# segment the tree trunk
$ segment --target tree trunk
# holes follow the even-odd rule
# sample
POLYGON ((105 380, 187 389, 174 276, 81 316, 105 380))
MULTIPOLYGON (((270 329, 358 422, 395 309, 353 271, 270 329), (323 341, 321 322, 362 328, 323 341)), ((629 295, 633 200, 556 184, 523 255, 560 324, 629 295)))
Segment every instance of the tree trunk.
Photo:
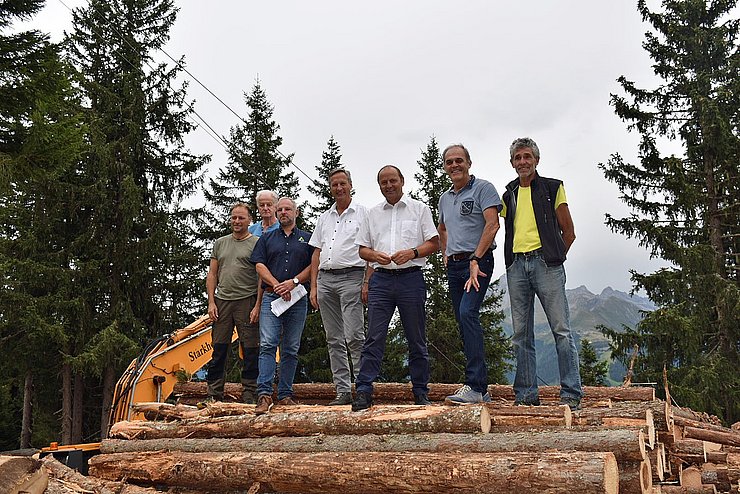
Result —
POLYGON ((638 462, 623 462, 618 464, 619 472, 619 492, 624 493, 649 493, 652 489, 652 476, 650 463, 648 459, 638 462))
POLYGON ((730 428, 723 431, 692 427, 683 427, 683 436, 688 439, 697 439, 736 447, 740 447, 740 432, 732 431, 730 428))
POLYGON ((677 486, 673 485, 664 485, 660 487, 660 494, 716 494, 716 489, 711 485, 705 485, 698 487, 677 486))
POLYGON ((64 363, 62 367, 62 403, 61 426, 61 444, 73 444, 72 437, 72 388, 72 369, 70 363, 64 363))
POLYGON ((20 439, 20 449, 30 448, 31 444, 33 421, 32 413, 33 411, 33 392, 34 388, 33 381, 33 375, 30 369, 26 371, 24 382, 22 421, 20 439))
POLYGON ((572 413, 570 409, 567 405, 555 406, 513 406, 491 403, 486 405, 491 417, 492 427, 503 427, 507 428, 514 427, 547 426, 559 426, 570 428, 572 423, 572 413))
POLYGON ((90 476, 86 476, 62 464, 51 456, 47 456, 41 460, 45 470, 49 472, 50 479, 48 493, 82 493, 119 494, 153 494, 162 492, 154 488, 142 487, 134 485, 117 482, 107 481, 90 476), (60 484, 57 489, 53 489, 57 484, 60 484))
POLYGON ((74 376, 72 426, 72 436, 71 443, 81 443, 83 435, 84 394, 84 378, 82 374, 77 371, 74 376))
POLYGON ((107 439, 109 427, 109 419, 112 403, 114 388, 116 380, 115 370, 112 365, 105 366, 103 377, 102 399, 101 422, 101 426, 100 433, 101 439, 107 439))
POLYGON ((390 434, 424 432, 449 432, 454 433, 489 432, 491 425, 490 416, 485 406, 463 406, 459 407, 437 406, 376 406, 361 412, 353 412, 349 410, 338 410, 334 407, 327 411, 324 407, 299 406, 275 407, 271 413, 259 416, 245 415, 230 417, 189 419, 178 422, 131 422, 123 421, 113 425, 109 437, 125 439, 198 438, 234 438, 280 436, 304 436, 323 433, 333 435, 390 434))
MULTIPOLYGON (((584 386, 584 401, 610 399, 616 401, 655 401, 655 389, 646 387, 632 387, 626 386, 610 387, 584 386)), ((375 383, 373 389, 373 401, 379 403, 414 402, 410 384, 396 383, 375 383)), ((330 383, 296 383, 294 387, 294 396, 297 400, 307 402, 328 402, 335 398, 336 394, 335 386, 330 383)), ((177 384, 174 389, 174 394, 183 397, 198 400, 205 398, 206 394, 206 383, 187 382, 177 384)), ((430 383, 428 396, 431 401, 443 401, 446 397, 456 392, 460 385, 454 384, 430 383)), ((488 390, 493 400, 498 398, 510 401, 514 400, 513 387, 506 385, 489 385, 488 390)), ((543 386, 538 388, 541 401, 559 401, 560 386, 543 386)), ((241 392, 241 385, 236 383, 226 383, 225 394, 238 401, 241 392)))
POLYGON ((251 452, 365 452, 369 451, 384 452, 429 452, 444 453, 448 452, 489 453, 516 451, 523 452, 574 451, 613 452, 618 462, 639 462, 644 459, 645 449, 642 430, 606 430, 585 432, 563 431, 552 431, 476 434, 425 433, 413 434, 374 434, 331 436, 323 435, 304 437, 279 437, 236 439, 178 439, 122 440, 109 439, 102 442, 101 453, 151 452, 161 450, 197 453, 218 452, 246 453, 251 452))
POLYGON ((430 453, 382 453, 378 452, 350 453, 177 453, 157 452, 153 453, 127 453, 99 455, 91 459, 90 468, 93 475, 112 480, 124 479, 142 484, 152 484, 223 491, 250 489, 257 483, 270 492, 333 493, 345 494, 349 491, 368 493, 408 493, 431 492, 487 493, 535 492, 542 493, 576 493, 617 492, 619 479, 616 461, 612 453, 452 453, 441 455, 430 453))

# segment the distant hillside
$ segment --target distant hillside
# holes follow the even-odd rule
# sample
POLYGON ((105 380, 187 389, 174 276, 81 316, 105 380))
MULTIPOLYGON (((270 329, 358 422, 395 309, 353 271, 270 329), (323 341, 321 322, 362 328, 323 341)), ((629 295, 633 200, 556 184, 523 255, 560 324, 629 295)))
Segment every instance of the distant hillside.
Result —
MULTIPOLYGON (((654 304, 647 298, 633 295, 606 287, 598 296, 583 286, 573 289, 566 289, 570 312, 570 320, 577 346, 580 350, 580 339, 585 338, 590 340, 600 357, 609 359, 608 341, 596 328, 597 324, 619 330, 624 326, 633 327, 642 319, 642 311, 651 311, 655 309, 654 304)), ((535 316, 535 331, 538 375, 542 381, 552 385, 560 384, 554 341, 539 301, 536 301, 535 316)), ((509 298, 507 293, 502 299, 502 306, 505 316, 503 327, 507 335, 512 335, 511 316, 509 298)), ((625 369, 618 363, 611 363, 610 378, 621 382, 625 369)), ((506 292, 506 278, 502 275, 499 286, 506 292)), ((513 383, 513 372, 508 378, 513 383)))

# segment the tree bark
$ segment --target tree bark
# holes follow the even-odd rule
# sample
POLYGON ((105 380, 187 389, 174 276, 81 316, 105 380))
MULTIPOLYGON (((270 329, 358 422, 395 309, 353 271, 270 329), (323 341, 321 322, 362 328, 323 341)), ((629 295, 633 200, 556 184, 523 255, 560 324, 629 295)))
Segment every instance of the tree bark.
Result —
POLYGON ((33 408, 33 392, 34 388, 33 381, 33 375, 30 369, 25 372, 23 399, 22 419, 20 439, 20 449, 30 448, 31 444, 31 440, 33 423, 33 418, 32 414, 33 408))
POLYGON ((740 433, 727 429, 724 431, 692 427, 683 427, 683 436, 688 439, 698 439, 711 442, 738 447, 740 447, 740 433))
POLYGON ((660 494, 714 494, 717 492, 713 485, 705 485, 698 487, 677 486, 671 485, 664 485, 660 487, 660 494))
POLYGON ((563 426, 570 429, 572 422, 572 413, 570 409, 567 405, 555 406, 516 406, 502 405, 495 403, 485 404, 491 416, 492 427, 520 427, 543 426, 563 426))
POLYGON ((84 390, 84 377, 80 372, 76 372, 74 376, 73 399, 73 405, 72 438, 71 443, 81 443, 83 435, 84 390))
POLYGON ((45 470, 49 473, 50 479, 50 487, 49 491, 53 493, 52 487, 57 483, 61 484, 61 488, 57 492, 66 493, 72 492, 83 493, 114 494, 153 494, 161 491, 153 488, 143 487, 117 482, 107 481, 90 476, 86 476, 62 464, 51 456, 48 456, 41 460, 45 470))
POLYGON ((61 426, 61 444, 72 444, 72 373, 72 369, 70 363, 64 363, 62 367, 62 403, 61 426))
POLYGON ((607 430, 585 432, 565 431, 548 431, 480 434, 421 433, 417 434, 377 434, 332 436, 323 435, 303 437, 232 439, 179 439, 121 440, 109 439, 102 442, 101 453, 120 453, 156 451, 160 450, 196 453, 219 452, 245 453, 250 452, 365 452, 369 451, 384 452, 443 452, 496 453, 515 451, 525 452, 572 451, 612 452, 618 462, 641 462, 646 455, 642 430, 607 430))
POLYGON ((113 397, 116 376, 112 364, 105 367, 103 374, 102 402, 101 419, 101 426, 100 433, 101 439, 107 438, 110 424, 109 425, 109 420, 113 397))
POLYGON ((397 406, 373 407, 360 413, 348 410, 337 410, 333 406, 329 412, 322 407, 301 406, 277 407, 269 414, 259 416, 247 415, 228 417, 190 419, 177 422, 119 422, 113 426, 109 437, 125 439, 198 438, 234 438, 280 436, 304 436, 323 433, 332 435, 387 434, 426 432, 448 432, 452 433, 489 432, 491 425, 490 416, 485 406, 463 406, 459 407, 437 406, 412 406, 397 406))
MULTIPOLYGON (((610 387, 584 386, 584 400, 593 400, 610 399, 614 401, 655 401, 655 392, 654 388, 624 386, 610 387)), ((373 389, 373 398, 375 402, 413 402, 413 395, 411 389, 411 384, 397 383, 375 383, 373 389)), ((335 386, 330 383, 298 383, 293 385, 295 398, 300 401, 329 401, 335 398, 336 394, 335 386)), ((206 383, 187 382, 177 384, 174 389, 174 395, 193 397, 202 400, 206 395, 206 383)), ((454 394, 461 385, 457 384, 430 383, 428 396, 431 401, 443 401, 445 397, 454 394)), ((488 390, 493 399, 514 400, 513 388, 508 385, 489 385, 488 390)), ((559 400, 560 386, 543 386, 538 388, 540 399, 544 401, 559 400)), ((236 383, 226 383, 225 394, 237 400, 241 393, 241 385, 236 383)))
POLYGON ((624 493, 649 493, 652 489, 652 476, 650 463, 648 459, 638 462, 623 462, 618 464, 619 472, 619 492, 624 493))
POLYGON ((112 480, 125 479, 143 484, 153 484, 224 491, 251 488, 258 482, 267 491, 313 493, 346 493, 352 491, 367 493, 407 493, 430 492, 487 493, 532 492, 545 493, 590 493, 600 492, 617 493, 619 480, 616 460, 612 453, 450 453, 443 456, 432 453, 382 453, 378 452, 350 453, 177 453, 158 452, 154 453, 127 453, 99 455, 91 459, 90 468, 93 475, 112 480))

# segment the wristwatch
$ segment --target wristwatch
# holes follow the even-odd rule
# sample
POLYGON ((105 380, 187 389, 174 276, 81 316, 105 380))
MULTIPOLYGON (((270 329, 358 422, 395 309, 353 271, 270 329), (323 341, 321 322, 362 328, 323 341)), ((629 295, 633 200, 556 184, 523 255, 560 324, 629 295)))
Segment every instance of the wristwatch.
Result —
POLYGON ((300 282, 298 278, 299 277, 294 277, 292 280, 293 282, 296 286, 300 284, 300 282))
POLYGON ((481 262, 479 261, 482 259, 474 254, 470 256, 469 261, 471 261, 475 260, 477 262, 481 262))

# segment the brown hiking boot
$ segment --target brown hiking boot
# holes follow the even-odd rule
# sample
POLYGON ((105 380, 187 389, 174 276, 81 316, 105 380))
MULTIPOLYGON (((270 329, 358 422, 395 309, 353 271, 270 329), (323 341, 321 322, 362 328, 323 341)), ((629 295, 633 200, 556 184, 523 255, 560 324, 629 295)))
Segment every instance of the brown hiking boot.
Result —
POLYGON ((300 403, 292 398, 292 396, 288 396, 278 401, 277 404, 278 406, 299 405, 300 405, 300 403))
POLYGON ((259 396, 257 404, 254 411, 255 415, 261 415, 267 413, 271 409, 273 405, 273 401, 271 396, 265 394, 259 396))

